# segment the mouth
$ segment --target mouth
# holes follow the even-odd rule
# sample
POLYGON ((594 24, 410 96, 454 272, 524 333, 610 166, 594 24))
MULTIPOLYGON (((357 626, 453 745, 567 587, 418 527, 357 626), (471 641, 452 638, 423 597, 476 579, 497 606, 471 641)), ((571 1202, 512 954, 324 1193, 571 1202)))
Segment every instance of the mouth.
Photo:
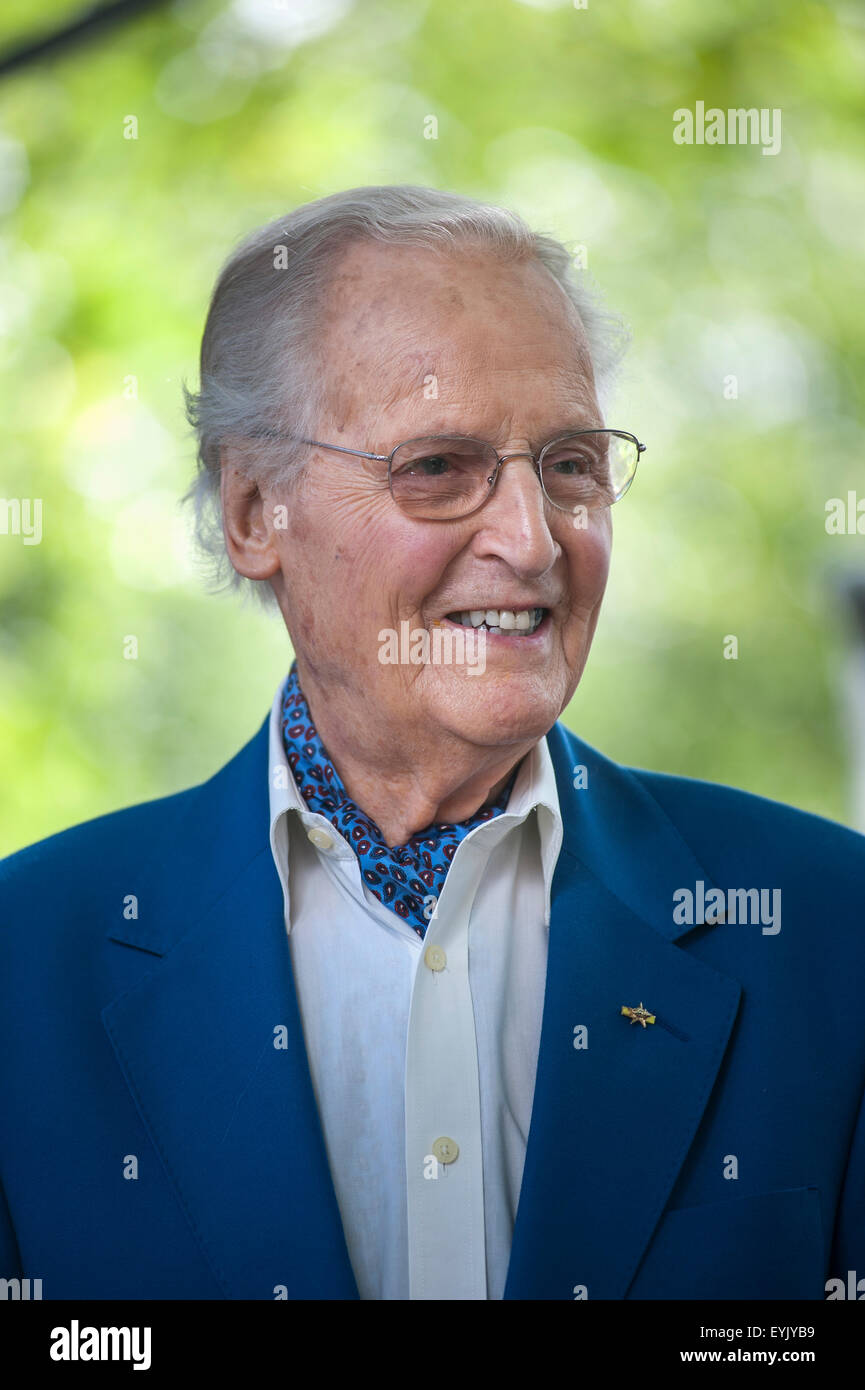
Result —
POLYGON ((455 624, 497 634, 520 637, 531 636, 538 630, 548 615, 549 610, 545 608, 531 608, 520 610, 479 609, 449 613, 446 620, 455 624))

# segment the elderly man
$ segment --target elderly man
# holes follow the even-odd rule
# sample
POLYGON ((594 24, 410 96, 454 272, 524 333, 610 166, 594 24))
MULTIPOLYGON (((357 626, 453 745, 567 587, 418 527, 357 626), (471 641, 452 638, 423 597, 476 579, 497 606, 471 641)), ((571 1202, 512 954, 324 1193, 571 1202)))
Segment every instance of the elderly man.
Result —
POLYGON ((614 359, 608 320, 570 270, 566 249, 502 210, 431 189, 380 186, 325 197, 256 233, 230 258, 215 288, 202 348, 200 392, 189 399, 202 463, 196 492, 201 536, 237 580, 278 604, 296 656, 259 734, 205 785, 71 829, 4 862, 1 891, 4 960, 0 1276, 41 1281, 43 1298, 537 1299, 821 1298, 865 1274, 865 1167, 862 895, 864 840, 824 820, 726 788, 620 767, 557 722, 576 691, 595 632, 611 559, 611 508, 631 484, 643 444, 603 415, 597 392, 614 359))

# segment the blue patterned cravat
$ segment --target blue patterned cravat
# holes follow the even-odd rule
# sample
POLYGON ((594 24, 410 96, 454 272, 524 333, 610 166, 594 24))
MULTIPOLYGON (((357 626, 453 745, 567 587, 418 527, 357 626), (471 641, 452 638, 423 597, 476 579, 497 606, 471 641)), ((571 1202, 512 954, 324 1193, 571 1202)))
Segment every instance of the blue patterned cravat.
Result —
POLYGON ((388 847, 377 825, 349 798, 315 728, 299 684, 296 662, 293 663, 285 684, 282 704, 281 725, 287 759, 299 790, 310 811, 325 816, 352 847, 359 861, 363 880, 375 897, 411 926, 422 939, 459 843, 476 827, 505 811, 518 769, 514 771, 494 805, 485 807, 461 824, 438 823, 417 833, 404 845, 388 847))

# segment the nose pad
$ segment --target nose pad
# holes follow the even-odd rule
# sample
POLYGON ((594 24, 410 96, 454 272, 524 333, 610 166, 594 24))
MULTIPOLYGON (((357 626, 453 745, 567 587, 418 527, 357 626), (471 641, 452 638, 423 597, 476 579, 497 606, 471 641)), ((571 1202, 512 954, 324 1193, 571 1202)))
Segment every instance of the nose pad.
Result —
MULTIPOLYGON (((520 458, 527 459, 532 463, 536 478, 543 493, 543 488, 540 477, 540 473, 535 456, 528 452, 521 452, 505 455, 500 457, 498 467, 494 476, 496 484, 497 483, 504 465, 511 460, 520 458)), ((492 484, 492 480, 488 480, 492 484)))
MULTIPOLYGON (((492 488, 493 482, 497 483, 503 467, 505 463, 515 458, 526 458, 535 463, 535 459, 533 455, 529 453, 520 452, 502 456, 498 459, 495 472, 487 478, 487 482, 492 488)), ((537 468, 535 470, 537 474, 537 468)))
POLYGON ((500 467, 513 458, 526 458, 530 460, 534 463, 536 462, 534 455, 527 452, 518 452, 512 454, 501 456, 499 463, 500 467))

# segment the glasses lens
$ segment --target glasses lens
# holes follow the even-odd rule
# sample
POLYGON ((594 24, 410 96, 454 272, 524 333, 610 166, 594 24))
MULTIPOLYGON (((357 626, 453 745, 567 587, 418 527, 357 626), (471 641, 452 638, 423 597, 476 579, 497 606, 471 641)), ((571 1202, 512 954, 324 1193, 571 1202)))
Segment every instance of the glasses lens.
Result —
POLYGON ((590 507, 609 506, 623 495, 634 477, 639 455, 636 442, 632 437, 607 430, 574 435, 555 442, 544 454, 541 469, 544 490, 551 503, 568 511, 579 505, 590 507))
POLYGON ((399 446, 391 459, 390 478, 391 493, 396 503, 409 514, 419 519, 449 519, 469 513, 480 504, 489 493, 497 466, 497 456, 493 447, 476 440, 441 435, 409 441, 399 446))

